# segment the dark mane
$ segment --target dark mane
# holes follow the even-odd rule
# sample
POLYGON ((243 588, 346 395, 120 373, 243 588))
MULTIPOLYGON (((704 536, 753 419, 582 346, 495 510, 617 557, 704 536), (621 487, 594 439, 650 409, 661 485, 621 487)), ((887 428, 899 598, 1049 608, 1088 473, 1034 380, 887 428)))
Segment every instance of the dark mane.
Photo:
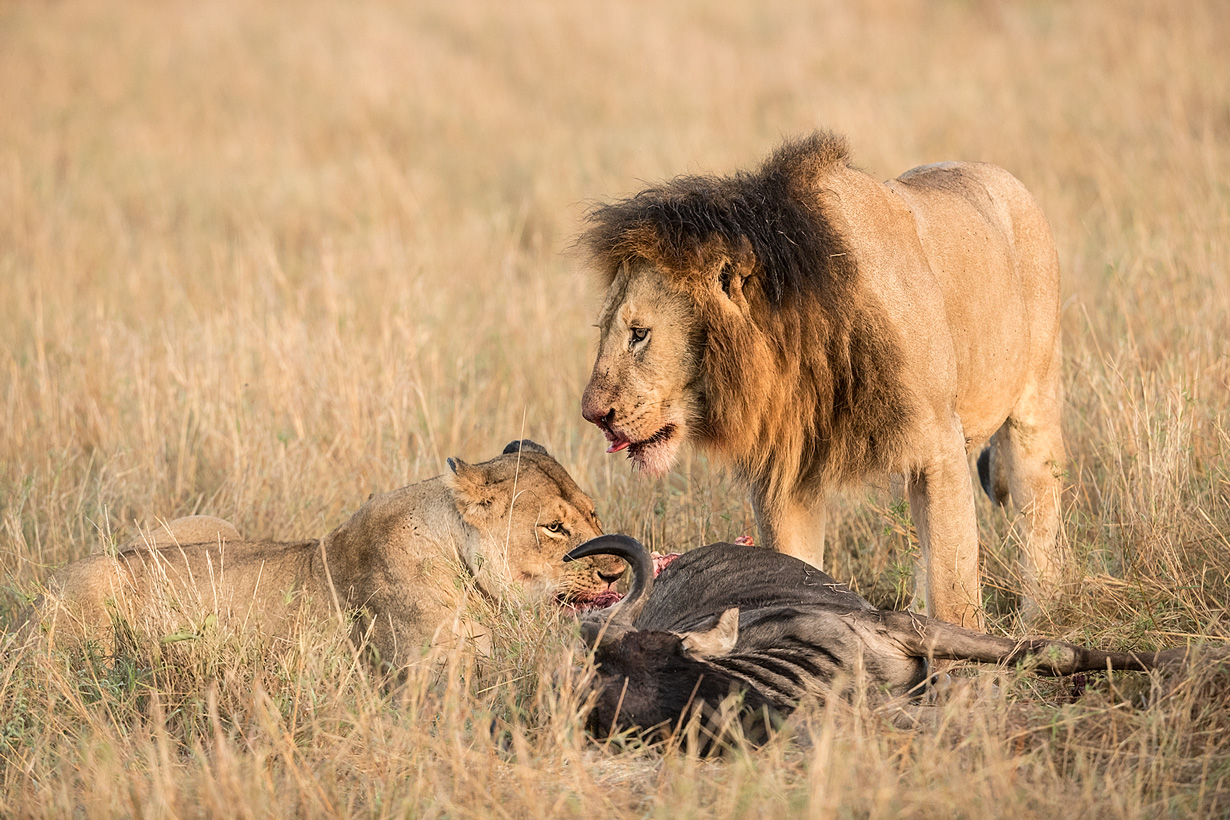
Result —
POLYGON ((639 258, 680 275, 708 262, 717 241, 727 254, 736 255, 744 248, 751 250, 754 271, 771 303, 779 305, 786 293, 813 290, 852 269, 840 236, 830 227, 810 186, 827 166, 849 162, 845 139, 828 132, 820 132, 782 145, 758 170, 726 176, 681 176, 627 198, 593 208, 586 217, 590 226, 579 241, 610 280, 621 265, 639 258))
POLYGON ((609 288, 625 264, 644 262, 677 281, 693 298, 692 350, 696 351, 695 388, 704 398, 702 415, 692 427, 695 440, 722 451, 743 478, 757 485, 771 506, 788 494, 897 468, 913 407, 901 378, 902 360, 896 333, 874 297, 860 292, 858 262, 850 244, 824 213, 825 192, 843 184, 841 177, 850 172, 845 140, 826 131, 784 143, 757 170, 725 176, 684 176, 592 210, 580 241, 609 288), (739 296, 747 310, 736 319, 713 285, 730 294, 725 263, 739 279, 739 296))

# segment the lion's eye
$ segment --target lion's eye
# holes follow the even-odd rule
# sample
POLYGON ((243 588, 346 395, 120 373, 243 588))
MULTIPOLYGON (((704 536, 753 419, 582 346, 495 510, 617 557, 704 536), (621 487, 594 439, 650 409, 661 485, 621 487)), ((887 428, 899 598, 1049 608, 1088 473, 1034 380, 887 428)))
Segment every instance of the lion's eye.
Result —
POLYGON ((649 331, 647 328, 635 327, 630 328, 630 344, 633 345, 639 344, 647 338, 649 331))
POLYGON ((552 533, 561 534, 567 534, 567 531, 562 522, 556 522, 543 525, 545 529, 552 533))

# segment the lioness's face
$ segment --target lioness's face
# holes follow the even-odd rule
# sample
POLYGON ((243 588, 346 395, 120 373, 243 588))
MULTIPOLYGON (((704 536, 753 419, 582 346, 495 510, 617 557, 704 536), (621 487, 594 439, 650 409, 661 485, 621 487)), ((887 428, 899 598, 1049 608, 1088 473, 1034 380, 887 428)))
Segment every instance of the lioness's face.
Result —
POLYGON ((592 499, 581 490, 562 467, 549 455, 523 451, 476 465, 454 461, 450 483, 462 518, 479 533, 484 551, 472 567, 479 582, 498 588, 513 587, 532 597, 557 596, 563 600, 583 602, 597 597, 622 575, 625 566, 620 559, 605 555, 566 564, 561 558, 573 548, 603 533, 592 499))
POLYGON ((671 469, 681 445, 699 422, 701 401, 696 376, 695 310, 687 293, 651 266, 643 265, 622 270, 612 282, 599 320, 600 338, 598 355, 582 401, 583 416, 601 429, 610 443, 608 453, 626 451, 635 464, 651 475, 660 475, 671 469))

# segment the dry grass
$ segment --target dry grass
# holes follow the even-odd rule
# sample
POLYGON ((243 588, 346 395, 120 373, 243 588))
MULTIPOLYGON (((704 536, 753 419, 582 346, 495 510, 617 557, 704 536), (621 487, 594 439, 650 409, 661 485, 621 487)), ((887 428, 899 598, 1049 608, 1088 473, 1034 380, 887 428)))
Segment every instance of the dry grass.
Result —
MULTIPOLYGON (((782 136, 825 125, 848 133, 859 162, 881 178, 938 158, 990 159, 1015 171, 1041 200, 1057 235, 1065 278, 1068 474, 1064 538, 1083 577, 1048 613, 1047 632, 1118 648, 1227 638, 1230 582, 1230 164, 1230 13, 1223 2, 1035 3, 623 3, 98 3, 0 4, 0 552, 6 621, 53 567, 129 536, 138 522, 202 511, 226 517, 251 536, 287 538, 325 533, 369 494, 438 473, 448 455, 481 460, 517 436, 541 440, 597 498, 606 525, 672 548, 752 531, 742 494, 699 457, 656 485, 602 455, 602 438, 580 420, 578 405, 592 350, 596 292, 565 251, 587 200, 627 193, 664 175, 750 165, 782 136)), ((498 658, 478 669, 462 657, 390 694, 366 678, 341 637, 308 625, 296 645, 271 647, 239 634, 154 651, 144 642, 80 663, 14 648, 0 660, 0 813, 6 816, 815 817, 1184 817, 1230 813, 1230 677, 1211 669, 1168 682, 1127 675, 1074 683, 980 676, 916 731, 897 728, 871 704, 839 704, 800 720, 797 736, 717 761, 591 745, 578 732, 575 697, 550 685, 567 643, 550 615, 506 612, 498 658)), ((908 585, 908 522, 876 492, 839 502, 835 571, 881 603, 897 602, 908 585)), ((988 577, 1011 592, 1014 548, 1005 518, 981 504, 988 577)), ((1017 632, 1007 594, 991 594, 996 629, 1017 632)))

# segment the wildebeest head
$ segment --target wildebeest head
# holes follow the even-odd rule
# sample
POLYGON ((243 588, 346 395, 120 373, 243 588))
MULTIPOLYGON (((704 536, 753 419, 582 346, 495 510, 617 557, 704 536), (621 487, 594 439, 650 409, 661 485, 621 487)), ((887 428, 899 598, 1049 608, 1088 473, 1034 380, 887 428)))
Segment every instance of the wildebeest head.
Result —
POLYGON ((649 629, 637 630, 632 626, 653 588, 653 563, 648 551, 639 542, 625 536, 611 535, 598 537, 570 552, 565 561, 598 554, 617 554, 632 566, 633 580, 629 594, 613 608, 588 615, 582 621, 582 636, 594 652, 596 698, 587 719, 587 730, 596 737, 607 737, 638 728, 643 738, 654 741, 667 737, 695 718, 702 752, 728 736, 737 721, 745 737, 762 741, 777 716, 776 705, 735 675, 706 660, 732 651, 738 638, 739 609, 729 607, 711 627, 683 633, 649 629))
POLYGON ((777 712, 775 706, 739 679, 690 651, 687 637, 663 631, 629 631, 615 640, 603 641, 595 651, 597 695, 586 723, 588 731, 596 737, 609 737, 630 729, 639 729, 646 740, 659 740, 676 733, 695 716, 703 750, 728 735, 737 721, 745 737, 760 741, 777 712))

